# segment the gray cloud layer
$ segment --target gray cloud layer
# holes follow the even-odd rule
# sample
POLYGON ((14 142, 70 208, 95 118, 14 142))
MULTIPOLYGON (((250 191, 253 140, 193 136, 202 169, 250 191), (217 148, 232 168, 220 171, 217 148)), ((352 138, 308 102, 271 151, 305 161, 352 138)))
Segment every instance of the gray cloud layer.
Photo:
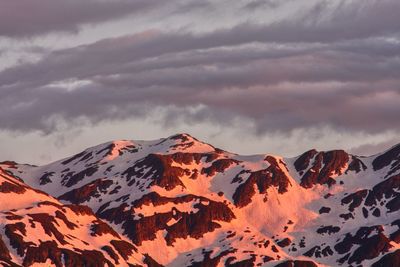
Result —
MULTIPOLYGON (((104 39, 93 43, 51 52, 37 62, 20 64, 0 72, 0 128, 10 130, 52 132, 59 118, 69 121, 83 118, 93 123, 110 120, 141 116, 158 107, 164 108, 166 123, 182 117, 189 123, 208 120, 224 125, 238 118, 254 121, 259 133, 295 130, 300 128, 329 126, 346 131, 374 133, 400 129, 400 53, 400 15, 400 2, 396 0, 369 1, 341 1, 334 5, 327 1, 322 1, 297 17, 292 17, 270 23, 241 23, 228 28, 212 29, 199 33, 189 29, 177 31, 149 30, 130 35, 104 39)), ((151 7, 155 9, 156 1, 50 1, 16 1, 20 5, 34 10, 24 21, 15 4, 7 12, 0 8, 0 35, 15 37, 42 34, 52 31, 75 31, 82 23, 97 23, 151 7), (23 27, 27 21, 32 27, 23 27)), ((280 8, 277 1, 249 1, 243 4, 243 13, 262 8, 280 8)), ((191 13, 191 5, 181 6, 180 12, 191 13)), ((3 1, 0 5, 5 6, 8 1, 3 1)))
POLYGON ((104 22, 112 19, 116 19, 129 14, 139 13, 161 5, 163 1, 153 0, 136 0, 132 1, 126 0, 115 0, 111 1, 97 0, 87 0, 83 1, 77 0, 70 0, 66 1, 60 0, 15 0, 11 1, 5 0, 0 0, 0 36, 13 37, 30 37, 57 31, 68 32, 77 32, 81 24, 94 24, 104 22))

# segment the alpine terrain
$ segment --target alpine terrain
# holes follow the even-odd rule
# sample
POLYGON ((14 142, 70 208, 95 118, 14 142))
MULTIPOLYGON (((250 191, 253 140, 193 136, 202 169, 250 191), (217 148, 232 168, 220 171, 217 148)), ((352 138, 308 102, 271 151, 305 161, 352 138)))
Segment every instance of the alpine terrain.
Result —
POLYGON ((179 134, 154 141, 114 141, 89 148, 73 156, 42 166, 35 166, 6 161, 0 164, 0 266, 234 266, 238 267, 257 266, 298 267, 331 266, 380 266, 391 267, 400 266, 400 144, 374 156, 365 157, 352 155, 342 150, 326 151, 310 150, 294 158, 285 158, 274 155, 239 155, 216 148, 187 134, 179 134))

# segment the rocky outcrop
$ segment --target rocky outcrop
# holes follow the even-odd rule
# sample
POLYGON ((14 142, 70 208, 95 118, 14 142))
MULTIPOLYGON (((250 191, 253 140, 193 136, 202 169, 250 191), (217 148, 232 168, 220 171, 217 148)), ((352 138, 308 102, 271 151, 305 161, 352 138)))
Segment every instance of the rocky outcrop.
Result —
POLYGON ((289 184, 289 179, 281 168, 276 158, 269 156, 265 160, 271 165, 266 169, 254 172, 250 172, 249 176, 245 182, 239 185, 233 195, 234 204, 238 207, 243 207, 251 203, 251 199, 256 193, 255 188, 257 188, 260 194, 266 194, 269 187, 274 186, 278 188, 278 192, 282 194, 286 192, 289 184))
POLYGON ((151 154, 138 162, 133 166, 124 171, 122 174, 126 176, 128 181, 132 184, 136 182, 136 179, 140 179, 151 180, 149 187, 155 185, 159 186, 167 190, 171 190, 178 186, 184 187, 184 185, 179 178, 185 174, 185 170, 179 167, 172 166, 172 161, 171 157, 167 156, 159 155, 155 154, 151 154))
POLYGON ((155 239, 157 231, 165 229, 167 233, 165 237, 167 244, 172 245, 176 238, 185 238, 190 237, 199 239, 206 233, 211 232, 221 226, 215 221, 222 221, 229 222, 236 217, 233 212, 223 203, 214 201, 204 198, 191 195, 174 198, 161 198, 156 192, 143 196, 143 198, 134 202, 132 208, 127 210, 128 205, 122 205, 118 207, 110 209, 100 209, 98 215, 102 218, 117 224, 121 224, 125 234, 137 245, 141 245, 143 241, 155 239), (151 203, 155 206, 168 203, 189 203, 193 201, 194 207, 198 212, 182 212, 175 208, 171 211, 163 213, 155 213, 154 215, 138 218, 134 215, 134 207, 138 208, 151 203), (168 224, 171 220, 175 220, 177 223, 168 224), (194 202, 199 201, 199 203, 194 202))
POLYGON ((74 204, 80 204, 88 201, 92 198, 99 197, 101 193, 107 192, 107 190, 112 184, 113 186, 113 181, 100 178, 101 179, 97 179, 90 183, 76 189, 74 189, 65 193, 58 197, 58 199, 67 201, 74 204))
POLYGON ((400 266, 400 249, 399 249, 392 253, 388 253, 388 254, 383 256, 381 259, 374 263, 373 263, 371 267, 396 267, 400 266))
POLYGON ((389 150, 375 158, 372 163, 374 170, 380 170, 390 165, 394 168, 399 168, 400 160, 400 143, 389 150))
POLYGON ((163 266, 225 266, 284 266, 313 267, 319 264, 329 266, 397 266, 399 261, 396 244, 400 244, 400 223, 397 214, 400 208, 400 166, 398 145, 378 156, 362 157, 351 155, 342 150, 322 152, 310 150, 298 157, 286 159, 276 156, 255 155, 243 156, 217 149, 186 134, 181 134, 155 141, 116 141, 97 146, 64 160, 40 167, 0 162, 0 227, 3 234, 0 238, 0 266, 37 265, 72 266, 163 266))
POLYGON ((319 267, 314 262, 310 261, 295 260, 293 261, 291 260, 280 263, 274 267, 319 267))
POLYGON ((295 163, 295 167, 297 162, 297 166, 299 172, 305 172, 301 179, 301 186, 306 188, 310 188, 317 184, 325 185, 331 186, 336 183, 335 179, 331 176, 341 175, 346 167, 349 161, 349 155, 345 151, 341 150, 333 150, 335 151, 321 152, 317 153, 316 155, 314 151, 310 151, 303 154, 295 163), (313 161, 312 167, 307 170, 303 169, 307 162, 311 160, 313 154, 313 161))
POLYGON ((365 190, 360 190, 347 196, 341 200, 342 205, 349 204, 349 211, 353 213, 354 209, 360 206, 367 195, 368 194, 368 190, 364 189, 365 190))
POLYGON ((68 172, 63 178, 61 182, 63 186, 70 187, 78 183, 84 179, 85 177, 89 177, 95 173, 97 173, 96 172, 98 168, 97 166, 92 166, 90 167, 85 169, 77 173, 72 172, 68 172))
POLYGON ((339 262, 342 263, 346 261, 350 264, 355 263, 360 264, 364 260, 368 259, 372 259, 383 253, 387 252, 392 246, 390 243, 390 239, 386 237, 383 233, 383 226, 373 226, 371 227, 361 227, 354 235, 347 233, 342 241, 338 243, 334 246, 335 250, 340 254, 346 254, 343 258, 339 259, 339 262), (358 246, 352 253, 350 251, 353 246, 358 246))
POLYGON ((400 175, 396 175, 389 178, 373 187, 368 193, 368 195, 365 201, 365 205, 370 206, 376 205, 380 201, 384 198, 389 199, 386 206, 389 212, 394 212, 400 210, 400 192, 399 194, 400 186, 400 175))

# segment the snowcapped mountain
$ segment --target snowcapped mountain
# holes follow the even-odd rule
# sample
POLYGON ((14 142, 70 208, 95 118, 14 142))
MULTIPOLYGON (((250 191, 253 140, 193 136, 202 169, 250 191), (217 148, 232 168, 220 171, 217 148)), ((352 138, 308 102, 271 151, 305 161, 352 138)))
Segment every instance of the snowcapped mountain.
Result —
POLYGON ((0 263, 6 266, 272 266, 286 267, 343 266, 400 266, 400 144, 380 154, 369 157, 358 157, 341 150, 322 152, 311 150, 295 158, 284 158, 272 155, 243 156, 227 152, 202 142, 187 134, 180 134, 154 141, 116 141, 89 148, 74 156, 43 166, 22 165, 11 162, 0 163, 0 263))

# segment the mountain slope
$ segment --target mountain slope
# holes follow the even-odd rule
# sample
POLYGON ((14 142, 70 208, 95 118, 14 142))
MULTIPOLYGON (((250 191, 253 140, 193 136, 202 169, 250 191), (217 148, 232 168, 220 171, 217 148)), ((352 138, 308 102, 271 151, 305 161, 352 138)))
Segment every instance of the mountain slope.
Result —
POLYGON ((35 265, 52 266, 107 266, 122 266, 143 265, 143 255, 137 253, 137 248, 116 232, 105 222, 96 217, 89 207, 78 205, 65 205, 45 193, 30 187, 4 169, 0 168, 0 263, 4 266, 31 266, 35 265))
MULTIPOLYGON (((378 155, 367 157, 358 157, 341 150, 322 152, 311 150, 295 158, 286 158, 270 155, 242 156, 224 151, 202 142, 187 134, 177 135, 154 141, 116 141, 89 148, 74 156, 40 167, 3 162, 0 166, 6 171, 20 178, 31 187, 39 189, 58 199, 46 196, 61 205, 61 210, 74 205, 86 205, 93 211, 93 219, 107 223, 118 236, 138 251, 131 254, 137 259, 132 264, 155 266, 253 266, 393 266, 399 261, 400 237, 400 144, 378 155)), ((112 257, 104 256, 113 265, 112 257)), ((31 215, 23 213, 25 219, 31 215)))

